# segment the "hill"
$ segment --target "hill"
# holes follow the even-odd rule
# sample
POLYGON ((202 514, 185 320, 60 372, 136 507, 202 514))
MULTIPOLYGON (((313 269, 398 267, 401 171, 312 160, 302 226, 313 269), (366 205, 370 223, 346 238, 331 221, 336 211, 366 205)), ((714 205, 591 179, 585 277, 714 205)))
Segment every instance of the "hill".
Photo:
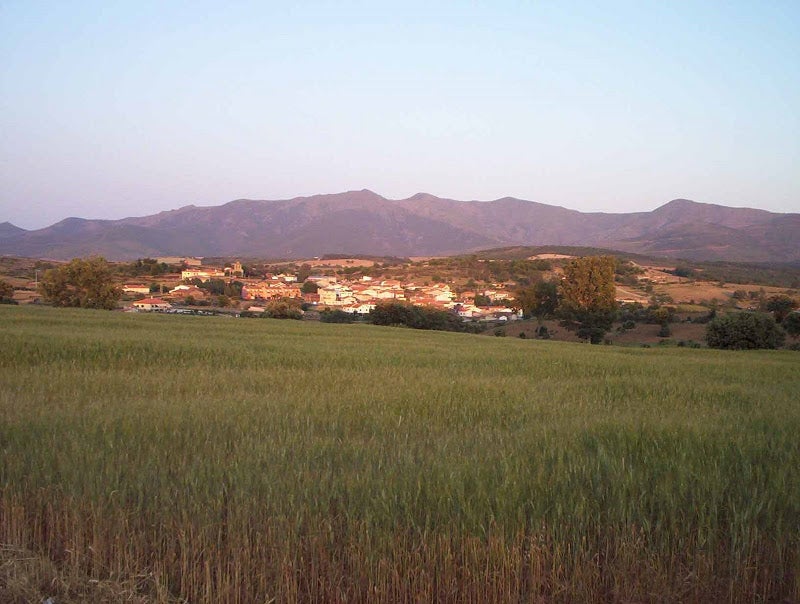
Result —
POLYGON ((593 246, 662 257, 749 262, 800 262, 800 214, 777 214, 766 211, 674 200, 653 211, 623 214, 589 213, 508 197, 486 202, 453 200, 422 193, 403 200, 390 200, 367 190, 272 201, 240 199, 220 206, 198 207, 193 205, 148 216, 111 220, 67 219, 44 229, 26 231, 8 223, 0 224, 0 253, 61 259, 96 253, 113 260, 165 255, 240 256, 272 258, 301 258, 336 253, 400 256, 441 255, 463 253, 493 247, 525 245, 593 246))
POLYGON ((26 232, 25 230, 9 222, 0 223, 0 240, 17 236, 22 234, 26 232))

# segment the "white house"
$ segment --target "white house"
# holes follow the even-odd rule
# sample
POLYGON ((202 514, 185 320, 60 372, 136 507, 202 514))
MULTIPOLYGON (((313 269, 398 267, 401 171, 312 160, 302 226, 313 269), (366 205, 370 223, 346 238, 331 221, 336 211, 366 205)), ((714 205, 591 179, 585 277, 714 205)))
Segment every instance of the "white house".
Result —
POLYGON ((365 304, 354 304, 343 307, 344 312, 352 314, 366 315, 376 308, 374 304, 363 303, 365 304))
POLYGON ((133 307, 139 310, 149 311, 166 310, 172 308, 172 305, 162 299, 156 298, 146 298, 141 300, 140 300, 133 303, 133 307))

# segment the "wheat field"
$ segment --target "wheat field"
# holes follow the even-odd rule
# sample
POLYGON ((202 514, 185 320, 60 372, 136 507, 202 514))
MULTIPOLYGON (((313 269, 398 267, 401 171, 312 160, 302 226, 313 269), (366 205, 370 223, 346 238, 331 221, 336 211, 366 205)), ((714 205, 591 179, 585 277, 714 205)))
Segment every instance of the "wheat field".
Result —
POLYGON ((800 355, 787 351, 751 352, 626 348, 294 321, 131 314, 27 307, 0 308, 0 600, 75 602, 764 602, 800 599, 800 355))

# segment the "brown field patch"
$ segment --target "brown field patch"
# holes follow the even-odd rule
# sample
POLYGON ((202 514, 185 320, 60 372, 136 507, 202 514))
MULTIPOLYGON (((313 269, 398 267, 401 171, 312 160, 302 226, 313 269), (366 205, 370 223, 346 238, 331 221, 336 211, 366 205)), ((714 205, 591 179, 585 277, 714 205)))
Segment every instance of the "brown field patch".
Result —
POLYGON ((330 268, 337 267, 371 267, 375 265, 375 261, 356 258, 345 258, 343 259, 319 260, 313 260, 307 261, 313 268, 318 267, 330 268))
MULTIPOLYGON (((716 299, 717 302, 723 303, 731 299, 735 291, 743 290, 748 293, 763 290, 766 296, 776 295, 786 292, 785 288, 747 284, 729 284, 721 285, 717 283, 705 281, 688 281, 658 285, 654 286, 654 293, 670 295, 675 303, 710 302, 716 299)), ((741 301, 743 307, 748 307, 755 303, 748 300, 741 301)))

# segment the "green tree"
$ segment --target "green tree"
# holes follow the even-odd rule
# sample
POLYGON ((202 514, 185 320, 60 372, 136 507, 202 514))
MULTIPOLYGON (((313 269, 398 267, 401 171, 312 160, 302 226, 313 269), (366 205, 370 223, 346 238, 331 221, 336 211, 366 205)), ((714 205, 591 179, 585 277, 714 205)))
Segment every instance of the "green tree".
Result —
POLYGON ((564 277, 561 283, 561 297, 558 311, 565 319, 578 322, 582 327, 595 327, 609 329, 616 312, 616 292, 614 282, 615 259, 610 256, 591 256, 576 259, 567 264, 564 269, 564 277))
POLYGON ((156 259, 149 258, 139 259, 127 265, 122 265, 117 268, 119 273, 135 276, 144 276, 142 275, 158 276, 169 272, 169 266, 164 263, 158 263, 156 259))
POLYGON ((223 294, 228 297, 234 299, 241 299, 241 294, 244 283, 237 280, 226 283, 223 290, 223 294))
POLYGON ((107 262, 101 257, 91 257, 85 259, 77 258, 66 264, 59 267, 45 272, 40 283, 40 290, 45 300, 54 306, 65 307, 76 307, 102 309, 114 309, 122 294, 122 290, 113 283, 111 270, 107 262))
POLYGON ((653 305, 646 310, 646 322, 664 325, 674 321, 676 309, 672 307, 653 305))
POLYGON ((514 304, 516 308, 522 309, 523 313, 528 316, 544 317, 554 314, 558 306, 558 287, 557 282, 551 281, 540 280, 529 286, 518 289, 515 295, 515 299, 514 304))
POLYGON ((305 282, 311 274, 311 265, 307 263, 303 263, 300 267, 297 276, 297 282, 305 282))
POLYGON ((785 329, 787 333, 793 337, 800 336, 800 312, 790 312, 785 318, 782 323, 783 328, 785 329))
POLYGON ((14 292, 14 288, 9 282, 0 279, 0 302, 9 301, 13 299, 14 292))
POLYGON ((208 281, 202 282, 198 287, 207 291, 213 295, 221 295, 225 293, 225 289, 226 285, 225 281, 221 279, 209 279, 208 281))
POLYGON ((718 316, 708 323, 706 333, 706 339, 709 347, 721 349, 773 349, 782 346, 785 340, 785 333, 776 323, 774 318, 769 314, 757 312, 738 312, 725 315, 718 316))
POLYGON ((777 322, 782 322, 791 311, 797 307, 797 304, 794 299, 784 294, 772 296, 766 300, 765 307, 767 311, 772 312, 777 322))
POLYGON ((576 334, 580 339, 587 340, 593 345, 600 344, 603 340, 606 330, 599 327, 582 327, 577 330, 576 334))
POLYGON ((315 282, 311 281, 304 281, 301 287, 301 292, 304 294, 314 294, 318 292, 318 286, 315 282))
POLYGON ((295 299, 284 299, 272 301, 268 303, 262 316, 263 318, 290 319, 299 320, 303 318, 303 313, 298 302, 295 299))

